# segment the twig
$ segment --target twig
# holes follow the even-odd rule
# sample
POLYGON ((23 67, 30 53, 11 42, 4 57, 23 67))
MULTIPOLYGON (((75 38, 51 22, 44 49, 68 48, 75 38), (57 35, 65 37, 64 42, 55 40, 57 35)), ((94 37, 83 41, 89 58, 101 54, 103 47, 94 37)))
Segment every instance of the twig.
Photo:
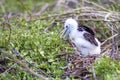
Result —
MULTIPOLYGON (((110 57, 114 57, 113 56, 115 52, 115 42, 114 37, 112 37, 112 48, 111 52, 110 57)), ((114 31, 113 24, 109 21, 108 20, 107 24, 110 28, 111 30, 112 36, 114 35, 114 31)))
POLYGON ((7 12, 5 10, 5 6, 4 8, 2 0, 0 1, 0 5, 3 13, 7 12))
POLYGON ((16 63, 15 63, 6 70, 2 73, 1 74, 1 75, 6 73, 16 66, 16 63))
POLYGON ((63 2, 65 2, 65 0, 56 0, 56 3, 53 9, 53 12, 59 11, 63 2))
POLYGON ((96 80, 97 80, 94 68, 93 64, 92 67, 93 79, 96 80))
POLYGON ((47 78, 42 75, 35 72, 27 67, 24 63, 19 60, 14 58, 15 59, 12 58, 13 61, 18 64, 22 67, 24 68, 22 69, 26 69, 24 70, 32 74, 37 77, 42 79, 43 80, 47 80, 47 78))
POLYGON ((50 4, 46 3, 41 7, 40 11, 32 15, 33 16, 37 16, 44 12, 49 6, 49 5, 50 4))
POLYGON ((109 40, 110 40, 115 37, 119 35, 117 34, 114 35, 108 38, 103 42, 102 43, 101 45, 103 45, 109 40))
POLYGON ((67 53, 62 53, 54 55, 59 58, 63 56, 67 56, 69 54, 67 53))
POLYGON ((111 11, 110 10, 103 7, 91 1, 85 0, 83 1, 86 2, 96 6, 97 7, 107 11, 111 11))
POLYGON ((5 57, 9 57, 7 58, 14 62, 18 64, 24 69, 26 69, 24 70, 35 76, 42 79, 42 80, 46 80, 49 79, 44 76, 35 72, 28 67, 26 65, 23 61, 21 61, 16 58, 12 56, 6 52, 2 50, 0 50, 1 53, 5 55, 7 56, 5 57))
MULTIPOLYGON (((73 14, 77 14, 75 15, 79 17, 84 17, 84 16, 87 18, 83 19, 79 19, 82 21, 91 21, 89 20, 96 21, 102 21, 106 22, 106 20, 104 19, 106 15, 107 14, 110 12, 97 10, 92 10, 88 8, 87 10, 84 8, 76 8, 78 9, 74 9, 70 11, 64 12, 60 14, 56 14, 52 15, 52 14, 48 16, 47 16, 37 19, 36 19, 32 21, 43 20, 51 18, 56 18, 59 17, 59 18, 58 19, 60 20, 62 18, 62 19, 67 17, 68 15, 70 18, 70 14, 72 17, 73 14), (88 18, 90 17, 93 17, 93 19, 88 18), (60 17, 60 15, 62 17, 60 19, 60 17)), ((119 12, 114 13, 116 12, 112 13, 111 11, 112 14, 109 19, 109 21, 114 22, 120 22, 120 20, 118 17, 117 19, 119 12)))
MULTIPOLYGON (((44 72, 44 71, 37 67, 33 65, 29 62, 26 60, 22 60, 25 62, 36 69, 37 71, 47 76, 49 75, 44 72)), ((13 48, 12 50, 11 48, 12 53, 14 53, 18 58, 23 59, 23 58, 20 54, 20 53, 17 49, 13 48)), ((50 75, 49 77, 51 77, 50 75)))
POLYGON ((50 28, 55 26, 56 22, 54 21, 56 20, 52 21, 50 25, 44 29, 44 32, 47 32, 50 28))
MULTIPOLYGON (((103 21, 104 22, 108 22, 106 20, 102 19, 77 19, 80 21, 90 21, 99 22, 103 21)), ((120 22, 120 20, 110 20, 110 22, 120 22)))
MULTIPOLYGON (((113 36, 112 41, 112 49, 110 57, 111 56, 112 58, 115 52, 115 38, 113 36)), ((114 35, 113 26, 112 27, 112 35, 114 35)))
MULTIPOLYGON (((59 16, 66 15, 73 13, 79 13, 75 11, 77 10, 75 8, 75 10, 64 12, 61 14, 56 14, 52 15, 52 14, 48 16, 43 17, 38 19, 33 20, 33 21, 42 20, 55 17, 59 16)), ((81 8, 78 8, 79 11, 81 8)))

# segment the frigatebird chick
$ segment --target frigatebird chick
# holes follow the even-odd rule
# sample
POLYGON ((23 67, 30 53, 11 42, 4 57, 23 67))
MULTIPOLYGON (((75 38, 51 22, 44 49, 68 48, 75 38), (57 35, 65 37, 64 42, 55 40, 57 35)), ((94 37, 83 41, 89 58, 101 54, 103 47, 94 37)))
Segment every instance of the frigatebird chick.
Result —
POLYGON ((72 43, 74 44, 78 51, 80 51, 80 55, 85 56, 93 56, 99 54, 100 54, 101 50, 101 45, 100 47, 101 43, 100 42, 95 35, 94 31, 88 27, 84 25, 80 25, 77 21, 71 18, 69 18, 65 21, 64 26, 64 28, 62 32, 61 37, 64 39, 66 39, 66 37, 70 37, 69 38, 71 42, 72 43))

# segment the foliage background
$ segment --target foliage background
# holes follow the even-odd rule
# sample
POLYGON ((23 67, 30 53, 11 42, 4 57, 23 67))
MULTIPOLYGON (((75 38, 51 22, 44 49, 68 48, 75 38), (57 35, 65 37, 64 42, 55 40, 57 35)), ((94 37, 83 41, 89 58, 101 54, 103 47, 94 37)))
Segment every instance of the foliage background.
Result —
MULTIPOLYGON (((31 63, 35 66, 41 69, 45 72, 44 76, 52 77, 53 80, 61 80, 61 77, 63 73, 63 70, 66 66, 65 57, 57 57, 56 58, 57 54, 61 54, 66 52, 69 53, 74 51, 70 46, 69 44, 60 39, 60 33, 62 29, 63 25, 63 21, 55 21, 56 19, 61 18, 61 16, 53 17, 52 17, 45 19, 45 17, 53 16, 57 14, 63 14, 65 10, 64 11, 64 7, 59 9, 61 10, 55 11, 55 5, 51 4, 57 1, 53 0, 1 0, 0 3, 0 31, 0 49, 4 50, 9 54, 15 57, 15 56, 16 55, 12 54, 11 49, 15 49, 19 51, 23 59, 21 61, 25 60, 31 63), (45 4, 51 5, 45 9, 45 10, 41 12, 42 11, 45 4), (54 26, 52 22, 56 22, 54 26), (45 30, 49 27, 51 28, 47 30, 47 31, 45 30)), ((107 56, 98 59, 97 60, 94 65, 96 75, 98 76, 98 79, 103 80, 120 80, 120 62, 119 60, 117 61, 107 56)), ((40 79, 36 77, 25 71, 21 69, 21 66, 10 60, 8 60, 7 67, 8 68, 13 65, 15 64, 15 66, 10 70, 6 72, 1 73, 0 75, 0 79, 3 80, 22 80, 20 79, 27 80, 38 80, 40 79)), ((101 41, 102 42, 111 36, 110 29, 105 25, 100 22, 89 21, 87 22, 81 21, 81 23, 92 26, 95 25, 97 26, 96 29, 102 29, 97 31, 98 36, 101 41)), ((99 2, 99 0, 91 0, 94 2, 112 11, 120 12, 120 4, 113 0, 113 3, 108 0, 104 0, 99 2)), ((70 78, 66 78, 65 80, 70 80, 70 78)), ((80 4, 82 4, 82 1, 79 1, 80 4)), ((71 15, 76 17, 76 14, 71 15)), ((63 20, 65 17, 67 18, 68 16, 64 16, 63 20)), ((1 57, 2 60, 5 57, 1 57)), ((35 72, 39 73, 39 70, 35 72)), ((72 80, 77 80, 73 78, 72 78, 72 80)), ((92 5, 87 5, 88 7, 92 5)), ((80 7, 82 6, 78 6, 78 8, 80 7)), ((33 69, 34 71, 34 68, 30 68, 33 69)), ((91 6, 94 7, 94 5, 91 6)), ((119 50, 118 53, 119 55, 119 50)))

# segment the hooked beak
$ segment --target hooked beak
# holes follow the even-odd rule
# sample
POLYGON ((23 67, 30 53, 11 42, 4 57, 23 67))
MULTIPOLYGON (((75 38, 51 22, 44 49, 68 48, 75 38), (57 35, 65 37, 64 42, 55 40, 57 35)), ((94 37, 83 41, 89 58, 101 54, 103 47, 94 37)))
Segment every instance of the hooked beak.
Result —
POLYGON ((68 36, 70 32, 68 28, 64 28, 61 33, 61 36, 60 37, 64 39, 68 36))

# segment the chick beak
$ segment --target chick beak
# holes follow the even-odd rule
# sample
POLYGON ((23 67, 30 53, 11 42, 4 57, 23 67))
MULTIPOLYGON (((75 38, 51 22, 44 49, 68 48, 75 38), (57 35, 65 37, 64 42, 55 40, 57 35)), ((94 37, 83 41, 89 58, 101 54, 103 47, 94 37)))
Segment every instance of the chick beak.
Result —
POLYGON ((70 32, 68 28, 64 28, 61 33, 61 36, 60 37, 64 39, 67 39, 65 38, 69 35, 69 31, 70 32))

